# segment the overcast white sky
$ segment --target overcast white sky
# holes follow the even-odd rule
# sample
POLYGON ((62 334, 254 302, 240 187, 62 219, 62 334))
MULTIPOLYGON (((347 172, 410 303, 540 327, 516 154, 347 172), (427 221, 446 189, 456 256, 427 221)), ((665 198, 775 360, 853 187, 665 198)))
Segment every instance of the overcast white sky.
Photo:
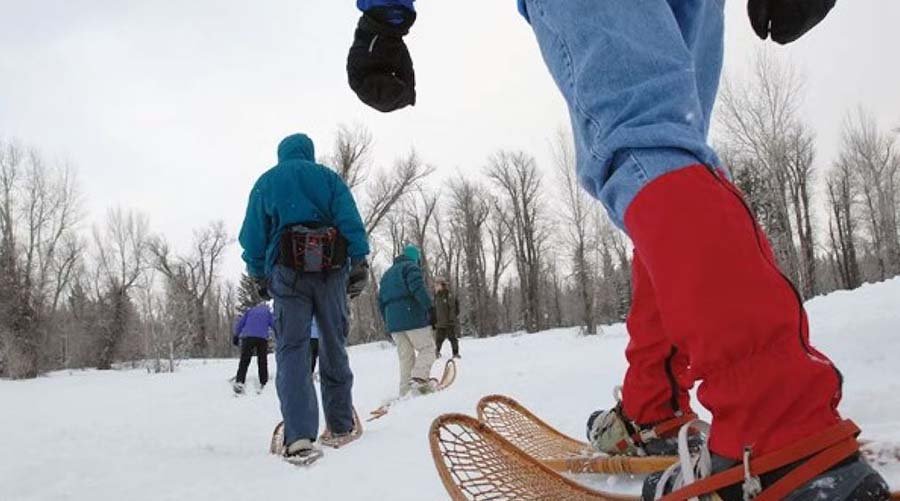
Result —
MULTIPOLYGON (((408 40, 416 65, 419 96, 417 107, 385 116, 362 106, 345 84, 345 57, 358 14, 353 0, 189 0, 32 0, 0 0, 0 137, 39 147, 51 158, 72 161, 78 168, 90 224, 101 218, 109 205, 136 208, 148 213, 153 230, 165 233, 181 249, 189 243, 192 228, 222 218, 235 236, 239 230, 249 187, 258 175, 275 162, 275 146, 284 135, 300 130, 311 134, 321 154, 329 148, 338 123, 366 123, 376 139, 375 164, 386 165, 414 145, 425 160, 439 167, 437 179, 480 171, 488 155, 499 148, 524 149, 546 160, 547 140, 559 125, 568 123, 564 104, 546 71, 528 25, 517 14, 514 0, 418 0, 419 18, 408 40)), ((841 119, 847 109, 861 103, 871 109, 886 128, 900 125, 900 2, 893 0, 841 0, 825 24, 797 43, 777 50, 807 72, 806 116, 819 138, 818 162, 828 167, 836 150, 841 119)), ((726 71, 739 71, 762 43, 755 39, 746 20, 744 1, 727 0, 726 71)), ((243 268, 236 244, 227 257, 226 278, 234 278, 243 268)))

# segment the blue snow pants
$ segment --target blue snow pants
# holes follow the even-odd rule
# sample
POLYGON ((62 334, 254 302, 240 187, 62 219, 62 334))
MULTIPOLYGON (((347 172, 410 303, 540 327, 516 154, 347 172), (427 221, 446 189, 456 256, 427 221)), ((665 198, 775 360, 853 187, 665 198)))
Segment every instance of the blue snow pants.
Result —
POLYGON ((305 273, 277 264, 273 269, 270 288, 274 301, 277 374, 276 386, 284 422, 285 445, 300 439, 316 440, 319 429, 318 401, 311 375, 311 357, 310 334, 312 318, 314 314, 319 328, 319 359, 322 400, 327 426, 334 433, 345 433, 353 429, 352 385, 353 376, 345 346, 349 330, 349 317, 346 291, 348 275, 348 268, 326 272, 305 273))
POLYGON ((724 0, 525 0, 525 6, 544 59, 568 106, 575 138, 579 181, 588 192, 603 203, 613 221, 624 230, 624 214, 637 192, 656 177, 695 163, 721 168, 719 159, 707 142, 711 114, 719 83, 723 54, 724 0))

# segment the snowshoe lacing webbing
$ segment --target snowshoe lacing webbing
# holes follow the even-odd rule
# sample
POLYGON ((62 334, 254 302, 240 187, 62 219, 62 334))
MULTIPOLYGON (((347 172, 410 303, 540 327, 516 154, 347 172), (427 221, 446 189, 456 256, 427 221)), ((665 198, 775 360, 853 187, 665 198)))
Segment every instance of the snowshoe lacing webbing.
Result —
POLYGON ((750 447, 745 449, 743 463, 720 473, 710 476, 711 462, 708 449, 704 445, 698 457, 692 459, 687 444, 688 429, 693 428, 708 432, 708 424, 698 421, 684 425, 679 432, 680 471, 675 478, 675 485, 683 487, 662 497, 662 489, 674 473, 674 467, 666 471, 657 486, 656 499, 663 501, 678 501, 698 498, 703 495, 715 492, 725 487, 743 482, 744 498, 759 501, 776 501, 784 498, 790 493, 843 460, 858 452, 859 444, 856 439, 861 430, 850 420, 843 421, 817 434, 798 441, 788 447, 754 458, 750 447), (759 482, 760 475, 802 460, 806 460, 763 491, 759 482))

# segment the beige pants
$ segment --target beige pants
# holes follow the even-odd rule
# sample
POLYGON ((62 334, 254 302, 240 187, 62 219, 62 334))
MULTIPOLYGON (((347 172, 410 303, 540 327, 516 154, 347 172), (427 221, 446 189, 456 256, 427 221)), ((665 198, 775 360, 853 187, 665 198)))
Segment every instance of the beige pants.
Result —
POLYGON ((398 332, 393 335, 398 351, 400 371, 399 391, 401 396, 409 392, 411 378, 429 379, 431 368, 435 360, 435 343, 430 327, 425 327, 418 329, 398 332))

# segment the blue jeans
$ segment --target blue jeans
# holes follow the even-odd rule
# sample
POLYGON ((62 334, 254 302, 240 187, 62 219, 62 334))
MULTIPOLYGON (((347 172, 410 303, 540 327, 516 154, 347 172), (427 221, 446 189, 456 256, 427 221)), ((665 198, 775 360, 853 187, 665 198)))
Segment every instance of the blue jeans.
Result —
POLYGON ((314 314, 319 328, 319 359, 322 400, 328 429, 335 433, 345 433, 353 429, 352 383, 353 376, 345 346, 349 329, 347 297, 346 293, 348 269, 319 273, 300 273, 281 265, 276 265, 272 273, 270 290, 274 298, 276 353, 277 368, 276 383, 284 424, 286 446, 303 437, 314 441, 318 436, 319 421, 318 402, 311 374, 311 322, 314 314))
POLYGON ((578 178, 584 188, 603 203, 613 221, 624 230, 624 214, 635 196, 647 183, 668 172, 693 164, 721 167, 719 159, 707 142, 711 114, 718 87, 723 55, 724 0, 525 0, 527 11, 545 61, 568 106, 576 145, 578 178))

